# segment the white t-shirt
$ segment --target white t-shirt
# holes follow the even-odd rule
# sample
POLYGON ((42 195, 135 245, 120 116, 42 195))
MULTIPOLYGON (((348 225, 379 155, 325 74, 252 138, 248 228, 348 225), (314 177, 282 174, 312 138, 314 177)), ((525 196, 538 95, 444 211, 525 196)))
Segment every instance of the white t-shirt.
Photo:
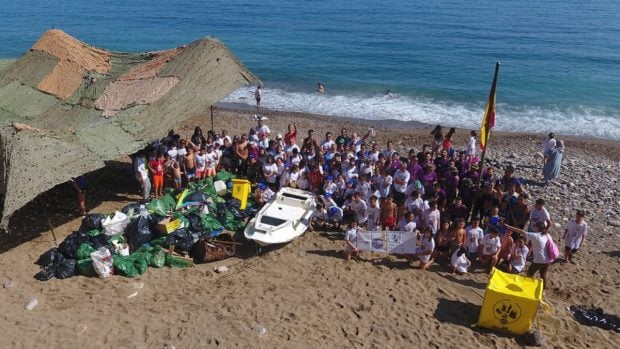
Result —
POLYGON ((515 244, 511 252, 511 256, 516 256, 516 252, 518 252, 520 257, 512 258, 510 262, 512 266, 517 272, 521 272, 525 268, 526 260, 527 255, 529 251, 528 247, 525 244, 522 248, 515 244))
POLYGON ((278 168, 276 164, 274 163, 270 164, 266 163, 263 167, 263 171, 268 182, 269 183, 275 184, 276 183, 276 179, 278 168), (267 174, 273 174, 269 177, 267 177, 267 174))
POLYGON ((417 225, 414 221, 410 222, 408 222, 403 218, 401 218, 398 223, 398 229, 399 231, 410 232, 414 232, 417 226, 417 225))
POLYGON ((332 140, 325 140, 323 141, 322 141, 320 146, 323 151, 324 152, 329 151, 327 150, 331 149, 332 145, 336 143, 332 140))
POLYGON ((270 134, 270 130, 268 126, 265 125, 261 126, 256 126, 254 129, 258 138, 262 134, 264 134, 268 136, 270 134))
POLYGON ((481 242, 481 239, 482 241, 484 235, 483 231, 480 227, 474 228, 470 225, 471 226, 466 227, 466 243, 465 245, 468 249, 468 253, 472 253, 476 252, 477 248, 481 242))
POLYGON ((451 266, 461 273, 466 273, 468 269, 469 264, 468 263, 467 255, 468 254, 464 253, 460 256, 458 256, 458 250, 452 254, 451 259, 451 266))
POLYGON ((217 163, 219 156, 214 152, 210 152, 212 153, 207 153, 205 154, 206 158, 206 168, 210 169, 214 169, 217 163))
POLYGON ((542 144, 543 146, 543 152, 545 153, 555 148, 556 144, 556 140, 553 138, 547 138, 549 139, 545 139, 542 144))
POLYGON ((368 217, 366 213, 367 205, 365 201, 361 200, 357 202, 353 200, 350 205, 352 211, 355 212, 358 223, 359 224, 364 223, 367 221, 368 217))
POLYGON ((411 212, 415 214, 417 216, 422 212, 429 208, 425 206, 425 201, 418 197, 417 199, 414 199, 410 197, 405 201, 405 208, 407 212, 411 212))
MULTIPOLYGON (((348 229, 345 234, 345 240, 350 242, 355 246, 357 242, 357 232, 358 232, 357 228, 353 229, 348 229)), ((348 244, 346 244, 346 249, 347 251, 351 251, 354 249, 348 244)))
POLYGON ((548 239, 547 234, 541 234, 537 232, 526 232, 526 237, 532 242, 533 262, 540 264, 547 264, 547 257, 546 246, 548 239))
POLYGON ((424 222, 425 226, 431 228, 434 234, 438 231, 440 222, 440 211, 437 209, 431 211, 430 208, 423 212, 424 222))
POLYGON ((401 193, 405 193, 410 177, 410 173, 406 170, 402 171, 399 169, 394 173, 393 180, 394 178, 393 185, 394 188, 397 192, 401 193), (398 184, 396 180, 400 180, 402 184, 398 184))
POLYGON ((541 210, 539 210, 535 207, 531 209, 530 216, 530 227, 532 227, 535 223, 539 222, 544 223, 546 228, 547 222, 546 224, 547 220, 550 220, 550 215, 544 206, 541 210))
POLYGON ((393 178, 389 175, 387 176, 380 176, 376 177, 375 176, 378 189, 381 196, 385 198, 389 195, 391 186, 393 182, 393 178))
MULTIPOLYGON (((434 250, 435 246, 435 242, 433 238, 429 240, 424 237, 423 236, 419 247, 417 250, 417 253, 421 253, 425 253, 426 251, 430 251, 430 253, 434 250)), ((422 255, 419 254, 418 257, 422 262, 426 262, 430 261, 431 255, 432 254, 426 254, 422 255)))
POLYGON ((135 158, 134 163, 134 169, 136 173, 137 177, 138 177, 144 180, 148 178, 148 172, 146 164, 145 159, 143 156, 139 156, 135 158))
POLYGON ((203 155, 197 154, 195 155, 196 163, 196 170, 199 171, 204 171, 206 167, 207 157, 207 155, 205 154, 203 155))
POLYGON ((467 144, 467 149, 468 155, 475 155, 476 151, 476 138, 472 136, 469 137, 467 144))
POLYGON ((367 215, 367 230, 370 231, 375 231, 377 230, 377 226, 380 215, 380 208, 378 207, 368 207, 366 211, 367 215))
POLYGON ((483 245, 482 254, 486 256, 493 255, 499 251, 501 247, 501 244, 499 236, 493 237, 492 238, 491 234, 488 234, 483 237, 482 242, 483 245))
POLYGON ((567 223, 565 228, 567 231, 565 241, 565 247, 573 249, 578 249, 584 236, 587 236, 587 224, 584 220, 580 225, 576 223, 574 218, 567 223))
POLYGON ((362 200, 367 201, 371 195, 371 187, 370 183, 366 182, 361 182, 356 186, 355 191, 360 194, 362 200))

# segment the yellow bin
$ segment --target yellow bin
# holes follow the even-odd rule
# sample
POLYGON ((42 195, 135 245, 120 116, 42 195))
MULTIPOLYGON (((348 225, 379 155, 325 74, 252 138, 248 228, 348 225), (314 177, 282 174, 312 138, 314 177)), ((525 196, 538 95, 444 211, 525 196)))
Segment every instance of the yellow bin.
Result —
POLYGON ((538 312, 539 304, 547 305, 542 301, 543 283, 542 279, 526 277, 514 274, 505 273, 497 269, 493 269, 486 290, 477 325, 488 328, 510 332, 514 334, 524 334, 528 332, 538 312))
POLYGON ((251 190, 251 184, 248 180, 242 179, 232 179, 233 189, 232 196, 237 199, 241 201, 240 209, 245 209, 247 204, 247 200, 251 190))

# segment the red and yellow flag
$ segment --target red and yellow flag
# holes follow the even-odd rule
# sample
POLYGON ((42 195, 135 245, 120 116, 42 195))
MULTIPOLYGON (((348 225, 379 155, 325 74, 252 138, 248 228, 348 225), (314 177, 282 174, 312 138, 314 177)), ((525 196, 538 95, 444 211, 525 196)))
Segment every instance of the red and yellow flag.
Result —
POLYGON ((495 114, 496 100, 496 86, 499 68, 499 63, 496 63, 495 73, 492 85, 490 92, 485 110, 485 113, 482 122, 480 132, 480 148, 484 150, 490 136, 491 127, 492 129, 495 124, 495 120, 496 112, 495 114))

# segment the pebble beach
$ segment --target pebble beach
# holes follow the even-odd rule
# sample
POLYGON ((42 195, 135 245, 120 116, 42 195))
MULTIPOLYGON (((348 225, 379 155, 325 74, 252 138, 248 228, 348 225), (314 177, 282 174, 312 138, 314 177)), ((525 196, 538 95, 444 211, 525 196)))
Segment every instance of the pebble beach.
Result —
MULTIPOLYGON (((251 347, 256 348, 421 348, 519 348, 525 346, 520 337, 470 326, 477 320, 488 277, 482 270, 463 275, 450 274, 447 266, 439 263, 426 272, 418 270, 409 261, 392 256, 363 253, 360 259, 345 262, 340 253, 344 246, 341 233, 331 231, 314 231, 280 248, 260 255, 246 251, 242 258, 232 258, 187 269, 151 269, 144 275, 131 279, 116 276, 108 279, 78 277, 40 282, 32 278, 39 268, 33 264, 39 255, 79 227, 80 221, 70 189, 60 186, 36 200, 17 218, 16 235, 23 241, 20 245, 3 238, 0 259, 0 309, 3 325, 0 348, 30 348, 44 346, 55 348, 213 348, 251 347), (24 308, 33 299, 38 303, 30 311, 24 308), (218 266, 227 266, 228 272, 215 273, 218 266)), ((620 203, 619 198, 620 142, 588 138, 555 136, 565 142, 566 150, 559 180, 548 186, 542 186, 541 162, 535 155, 542 151, 541 143, 546 135, 511 132, 493 132, 486 161, 500 173, 509 164, 514 164, 531 199, 544 198, 555 225, 551 232, 556 241, 562 236, 564 226, 578 208, 585 210, 590 233, 574 264, 554 263, 543 299, 553 307, 551 316, 540 312, 534 327, 543 332, 548 348, 607 347, 618 340, 617 333, 578 324, 564 308, 574 304, 603 308, 607 313, 620 314, 620 239, 620 203)), ((301 138, 311 127, 320 140, 327 130, 336 133, 341 127, 364 135, 371 126, 376 129, 375 141, 381 144, 393 140, 397 151, 419 150, 422 144, 430 142, 432 125, 385 120, 378 122, 318 115, 262 110, 273 133, 285 133, 287 125, 295 121, 301 138)), ((89 176, 91 187, 86 203, 90 212, 110 213, 140 198, 131 173, 130 159, 124 158, 89 176)), ((231 134, 246 133, 254 124, 251 110, 215 107, 213 128, 218 132, 224 128, 231 134)), ((191 117, 174 129, 188 139, 195 126, 211 129, 209 114, 191 117)), ((457 129, 454 144, 456 149, 465 148, 465 138, 469 130, 457 129)))

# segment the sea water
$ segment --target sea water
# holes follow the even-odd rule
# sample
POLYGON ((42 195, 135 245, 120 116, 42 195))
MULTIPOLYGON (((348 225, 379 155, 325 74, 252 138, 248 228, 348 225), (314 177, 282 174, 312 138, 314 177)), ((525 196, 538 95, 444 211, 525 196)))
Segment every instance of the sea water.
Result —
MULTIPOLYGON (((120 51, 143 51, 169 48, 207 36, 218 36, 264 83, 262 106, 273 109, 310 112, 378 120, 387 119, 411 120, 473 128, 479 127, 489 90, 496 60, 501 62, 497 94, 496 130, 550 132, 620 139, 620 1, 616 0, 535 0, 482 0, 474 1, 440 0, 428 1, 394 0, 318 1, 235 0, 183 1, 166 0, 12 1, 0 0, 0 58, 17 58, 27 50, 46 29, 59 28, 92 45, 120 51), (325 85, 326 92, 320 96, 315 90, 318 81, 325 85)), ((253 87, 245 87, 231 94, 224 101, 253 104, 253 87)))

